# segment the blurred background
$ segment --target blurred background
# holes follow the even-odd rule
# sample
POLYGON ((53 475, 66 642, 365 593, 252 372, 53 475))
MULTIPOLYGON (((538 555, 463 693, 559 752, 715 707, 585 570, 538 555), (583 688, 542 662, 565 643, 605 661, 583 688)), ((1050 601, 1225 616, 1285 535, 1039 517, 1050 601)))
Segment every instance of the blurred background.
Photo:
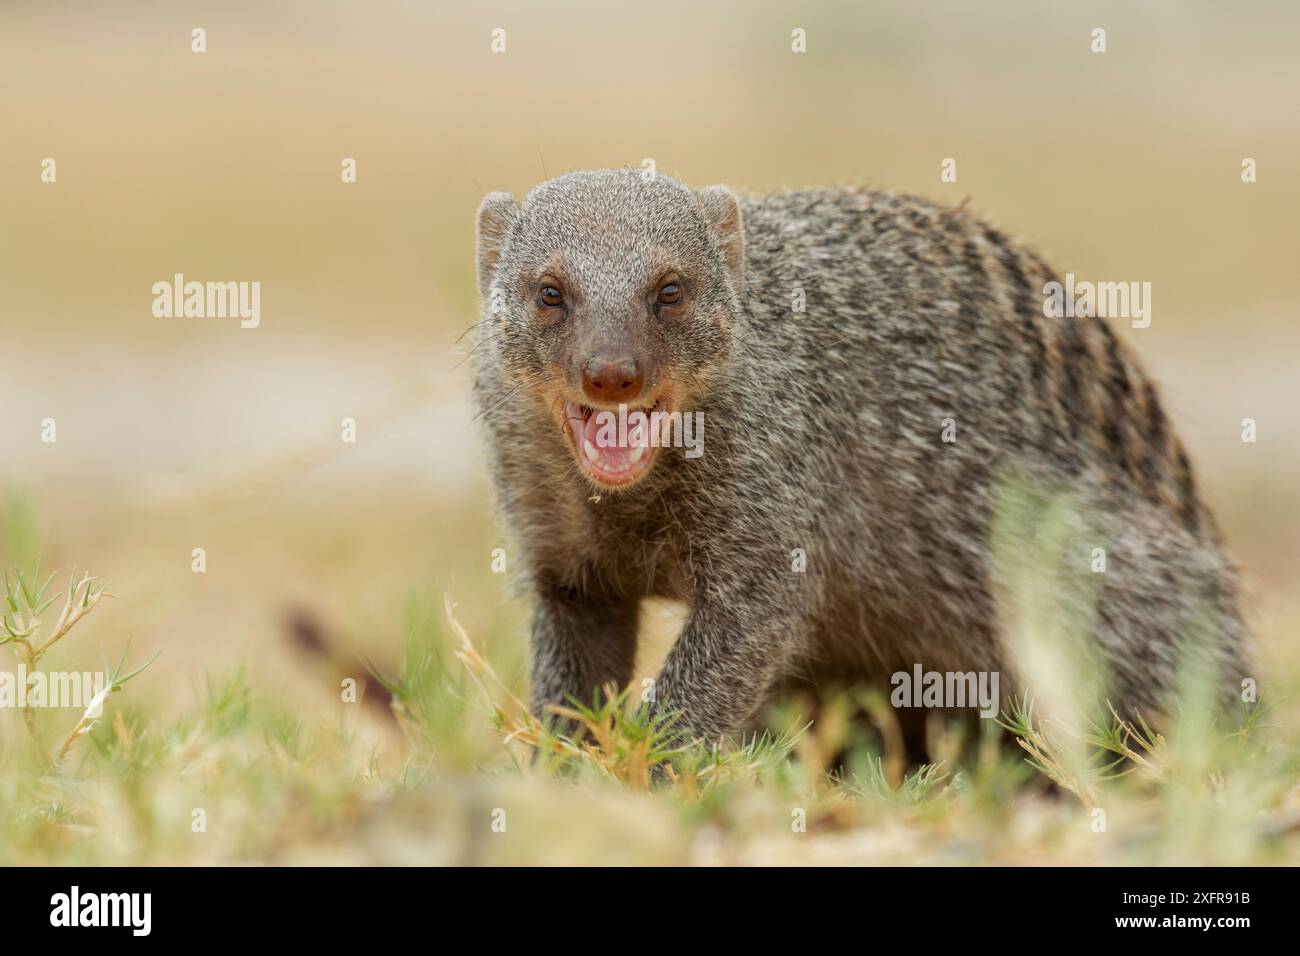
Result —
POLYGON ((719 182, 754 191, 846 181, 968 204, 1082 279, 1152 282, 1153 323, 1145 331, 1119 327, 1157 378, 1252 586, 1251 616, 1266 645, 1270 672, 1297 673, 1300 440, 1295 224, 1300 221, 1300 75, 1295 46, 1300 10, 1283 4, 966 2, 480 3, 366 2, 79 3, 6 1, 0 9, 0 562, 87 568, 108 582, 116 600, 83 627, 82 648, 115 647, 129 634, 143 653, 165 652, 135 691, 162 707, 183 706, 206 674, 246 663, 287 702, 319 700, 325 684, 296 648, 325 636, 349 659, 399 657, 404 616, 452 589, 464 621, 516 684, 524 679, 525 607, 490 570, 491 550, 501 544, 468 400, 462 331, 474 321, 473 212, 486 191, 525 191, 564 170, 655 162, 660 170, 697 185, 719 182), (261 281, 261 327, 245 330, 231 319, 155 318, 151 286, 180 272, 197 281, 261 281), (1258 183, 1241 183, 1242 158, 1258 161, 1258 183), (357 443, 340 442, 340 419, 356 419, 357 443), (943 158, 958 160, 958 182, 939 181, 943 158), (1090 52, 1092 28, 1107 29, 1107 53, 1090 52), (1258 443, 1240 441, 1244 417, 1258 420, 1258 443), (807 53, 791 53, 791 29, 807 31, 807 53), (57 183, 41 183, 41 161, 57 160, 57 183), (341 161, 356 159, 357 183, 341 182, 341 161), (192 29, 205 29, 207 53, 191 53, 192 29), (192 549, 206 549, 207 572, 192 573, 192 549), (41 442, 44 418, 56 420, 57 442, 41 442), (493 28, 505 29, 505 53, 491 52, 493 28))

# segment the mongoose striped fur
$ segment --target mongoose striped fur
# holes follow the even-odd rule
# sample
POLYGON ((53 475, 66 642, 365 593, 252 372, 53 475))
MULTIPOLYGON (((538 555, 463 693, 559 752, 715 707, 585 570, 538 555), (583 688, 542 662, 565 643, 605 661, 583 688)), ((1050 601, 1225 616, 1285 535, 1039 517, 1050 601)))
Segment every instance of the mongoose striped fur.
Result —
MULTIPOLYGON (((1109 698, 1127 710, 1157 714, 1167 705, 1192 632, 1212 633, 1205 656, 1226 697, 1243 677, 1245 639, 1233 566, 1152 382, 1104 319, 1045 317, 1043 287, 1057 277, 1041 259, 964 210, 882 190, 812 189, 749 197, 719 186, 693 190, 666 176, 619 170, 568 174, 539 185, 522 203, 504 192, 488 195, 478 214, 478 271, 485 311, 475 333, 475 390, 500 503, 532 601, 532 705, 538 710, 633 680, 641 599, 655 595, 686 602, 689 617, 654 683, 656 705, 679 712, 688 733, 714 740, 749 728, 776 689, 790 682, 878 682, 897 670, 1005 671, 1004 694, 1018 688, 1007 608, 1021 584, 1001 568, 993 543, 1007 475, 1049 500, 1058 488, 1073 502, 1060 567, 1045 568, 1064 594, 1081 581, 1088 599, 1072 609, 1110 675, 1109 698), (619 408, 703 413, 703 455, 670 446, 637 450, 645 435, 592 446, 593 418, 619 408), (1109 558, 1103 574, 1088 563, 1099 547, 1109 558)), ((1034 522, 1017 520, 1003 543, 1014 555, 1033 553, 1034 522)))

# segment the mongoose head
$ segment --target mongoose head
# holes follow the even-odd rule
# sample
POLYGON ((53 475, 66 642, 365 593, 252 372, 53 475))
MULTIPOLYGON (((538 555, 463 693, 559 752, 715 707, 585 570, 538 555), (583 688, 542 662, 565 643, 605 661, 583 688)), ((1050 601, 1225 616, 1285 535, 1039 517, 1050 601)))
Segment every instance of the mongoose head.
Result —
POLYGON ((572 173, 541 184, 521 204, 508 192, 487 195, 478 212, 478 277, 485 305, 484 346, 514 388, 509 401, 530 402, 561 429, 582 475, 601 488, 628 488, 651 469, 662 444, 649 436, 654 423, 664 426, 673 411, 687 412, 717 380, 732 355, 732 330, 744 284, 744 251, 740 205, 725 186, 693 190, 663 175, 649 176, 636 169, 572 173), (610 432, 622 405, 627 425, 619 436, 610 432))

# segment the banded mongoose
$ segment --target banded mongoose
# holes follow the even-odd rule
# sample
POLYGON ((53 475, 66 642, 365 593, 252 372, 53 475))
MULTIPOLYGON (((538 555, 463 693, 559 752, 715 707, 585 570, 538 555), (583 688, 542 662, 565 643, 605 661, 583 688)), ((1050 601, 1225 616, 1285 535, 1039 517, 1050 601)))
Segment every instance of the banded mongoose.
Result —
MULTIPOLYGON (((539 714, 571 697, 590 703, 603 685, 627 686, 633 678, 640 601, 654 595, 686 602, 688 619, 653 684, 655 706, 679 712, 686 732, 710 740, 750 728, 774 690, 790 681, 875 682, 898 670, 1008 670, 1004 693, 1016 689, 1000 592, 1019 586, 999 571, 991 539, 1005 474, 1033 475, 1035 487, 1066 488, 1084 516, 1066 537, 1062 581, 1090 578, 1090 605, 1074 609, 1111 675, 1110 700, 1126 708, 1157 713, 1168 702, 1189 633, 1210 628, 1213 675, 1227 694, 1241 678, 1245 640, 1234 573, 1155 388, 1131 353, 1102 318, 1046 318, 1044 286, 1057 277, 1042 260, 964 210, 885 191, 816 188, 751 197, 720 186, 692 190, 667 176, 629 169, 572 173, 542 183, 521 203, 508 193, 490 193, 478 211, 478 281, 485 309, 475 334, 475 392, 498 496, 532 600, 531 704, 539 714), (642 429, 597 441, 597 428, 619 409, 703 414, 703 448, 657 447, 642 429), (1110 556, 1104 574, 1087 563, 1096 547, 1110 556)), ((1033 522, 1011 522, 1010 553, 1032 553, 1033 522)))

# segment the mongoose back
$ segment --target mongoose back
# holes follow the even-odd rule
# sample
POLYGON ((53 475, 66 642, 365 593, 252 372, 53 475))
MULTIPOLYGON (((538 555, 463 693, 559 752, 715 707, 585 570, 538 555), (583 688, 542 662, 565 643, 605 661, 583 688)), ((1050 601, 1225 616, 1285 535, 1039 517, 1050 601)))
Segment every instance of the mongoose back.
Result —
MULTIPOLYGON (((484 310, 475 341, 475 389, 497 491, 533 601, 531 703, 538 711, 633 679, 639 604, 648 595, 685 601, 689 617, 653 684, 656 706, 679 712, 686 732, 714 740, 749 728, 774 690, 791 680, 870 683, 919 663, 935 671, 1007 671, 1004 693, 1017 689, 1005 596, 1021 586, 1000 567, 993 541, 1004 488, 1062 489, 1077 508, 1054 582, 1084 582, 1088 601, 1073 610, 1110 675, 1110 698, 1123 708, 1158 713, 1167 702, 1191 631, 1213 632, 1208 658, 1225 692, 1241 679, 1244 638, 1234 572, 1156 391, 1134 357, 1101 318, 1046 318, 1043 288, 1056 277, 1043 261, 965 211, 882 190, 814 189, 751 197, 622 169, 568 174, 539 185, 522 203, 507 193, 490 193, 478 213, 478 272, 484 310), (694 448, 659 439, 674 415, 704 424, 694 448), (1101 575, 1087 561, 1099 547, 1110 559, 1101 575), (621 415, 631 427, 603 431, 621 415)), ((1032 520, 1004 524, 1002 551, 1029 552, 1035 544, 1032 520)))

